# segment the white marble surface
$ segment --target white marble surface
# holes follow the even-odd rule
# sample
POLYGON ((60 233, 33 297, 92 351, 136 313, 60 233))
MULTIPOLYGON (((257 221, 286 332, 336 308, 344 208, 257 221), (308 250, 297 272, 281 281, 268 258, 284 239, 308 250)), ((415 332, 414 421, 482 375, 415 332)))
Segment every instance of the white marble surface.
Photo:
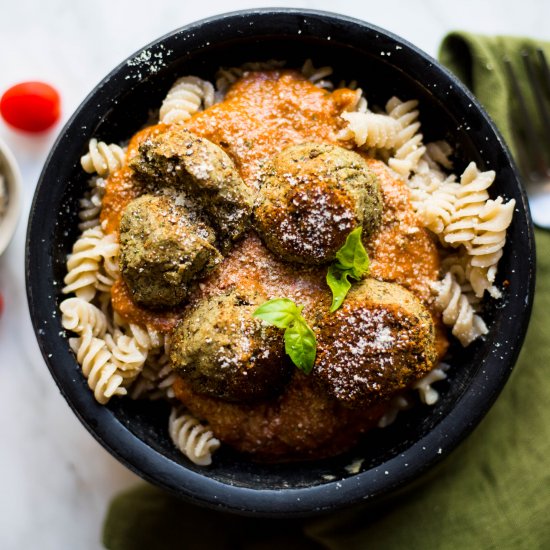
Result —
MULTIPOLYGON (((9 145, 19 162, 24 181, 23 214, 14 239, 0 261, 0 289, 5 299, 5 309, 0 322, 0 548, 5 550, 34 548, 49 549, 100 549, 101 524, 111 495, 139 480, 120 465, 97 444, 73 415, 59 393, 42 359, 33 335, 26 302, 23 265, 26 218, 41 166, 60 126, 42 136, 29 137, 14 133, 0 122, 0 135, 9 145)), ((457 28, 486 33, 522 34, 550 39, 550 4, 546 0, 456 1, 437 0, 349 1, 334 2, 326 0, 265 2, 237 0, 231 3, 220 1, 183 2, 179 0, 157 0, 153 3, 140 0, 97 0, 93 2, 58 0, 0 0, 0 93, 15 82, 33 79, 47 80, 60 90, 63 100, 63 119, 67 118, 93 86, 113 67, 144 44, 177 27, 201 18, 230 10, 273 5, 331 10, 364 19, 399 34, 434 56, 444 33, 457 28)))

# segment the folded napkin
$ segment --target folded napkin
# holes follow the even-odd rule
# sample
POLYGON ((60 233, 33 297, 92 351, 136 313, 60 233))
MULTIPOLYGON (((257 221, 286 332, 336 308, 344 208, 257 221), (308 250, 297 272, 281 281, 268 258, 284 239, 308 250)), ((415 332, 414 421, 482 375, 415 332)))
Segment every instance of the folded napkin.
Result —
MULTIPOLYGON (((117 496, 111 504, 104 525, 104 545, 111 550, 130 550, 168 548, 203 549, 289 550, 325 548, 330 550, 389 549, 550 549, 550 339, 546 331, 550 324, 550 232, 536 231, 536 241, 538 258, 536 299, 529 331, 515 371, 495 405, 472 435, 444 461, 436 475, 415 489, 381 504, 375 510, 359 507, 325 517, 300 521, 251 519, 202 509, 183 502, 152 486, 142 485, 117 496)), ((526 47, 536 45, 531 40, 509 37, 489 37, 453 32, 443 40, 440 59, 470 87, 493 118, 513 148, 509 117, 510 94, 502 63, 502 55, 507 53, 519 70, 523 71, 517 53, 526 47)), ((550 45, 543 45, 550 60, 550 45)))

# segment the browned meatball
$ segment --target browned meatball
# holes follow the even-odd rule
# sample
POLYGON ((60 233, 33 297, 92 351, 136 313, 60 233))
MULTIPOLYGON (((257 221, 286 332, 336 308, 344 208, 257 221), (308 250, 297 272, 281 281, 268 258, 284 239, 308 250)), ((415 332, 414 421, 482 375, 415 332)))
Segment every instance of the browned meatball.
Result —
POLYGON ((210 223, 216 228, 223 249, 242 235, 248 224, 254 201, 254 195, 241 178, 232 160, 221 148, 204 138, 199 137, 184 128, 175 126, 166 131, 155 135, 143 141, 139 146, 139 154, 133 157, 129 165, 138 175, 157 185, 171 185, 183 189, 196 199, 208 215, 210 223))
POLYGON ((386 403, 367 409, 351 409, 344 407, 321 391, 311 377, 295 370, 290 382, 285 388, 282 394, 270 400, 252 404, 230 403, 194 392, 186 380, 177 379, 173 386, 176 396, 195 416, 206 421, 217 438, 240 452, 250 453, 252 459, 274 462, 321 458, 341 454, 356 444, 361 435, 373 427, 386 410, 386 403))
POLYGON ((186 298, 192 281, 220 261, 221 255, 213 245, 215 238, 213 230, 203 223, 174 196, 161 196, 143 195, 129 203, 123 213, 120 225, 120 266, 122 275, 136 303, 150 307, 166 307, 178 305, 186 298))
POLYGON ((344 405, 356 408, 364 408, 388 399, 397 392, 406 388, 433 368, 437 357, 435 345, 435 330, 430 313, 413 294, 397 284, 367 279, 353 287, 342 307, 334 313, 328 314, 320 324, 317 336, 318 350, 313 375, 331 395, 344 405))
POLYGON ((349 233, 359 225, 363 225, 363 233, 366 237, 380 224, 382 209, 382 199, 377 181, 365 160, 357 153, 332 145, 306 143, 288 147, 274 157, 266 167, 261 177, 260 192, 254 212, 254 224, 269 249, 284 260, 307 264, 321 264, 333 260, 337 251, 344 243, 349 233))
POLYGON ((255 309, 265 301, 265 297, 251 290, 235 291, 201 300, 186 315, 172 335, 170 356, 173 368, 188 381, 196 392, 231 401, 248 402, 264 398, 280 391, 288 379, 292 368, 284 352, 283 333, 278 329, 264 324, 252 315, 255 309))

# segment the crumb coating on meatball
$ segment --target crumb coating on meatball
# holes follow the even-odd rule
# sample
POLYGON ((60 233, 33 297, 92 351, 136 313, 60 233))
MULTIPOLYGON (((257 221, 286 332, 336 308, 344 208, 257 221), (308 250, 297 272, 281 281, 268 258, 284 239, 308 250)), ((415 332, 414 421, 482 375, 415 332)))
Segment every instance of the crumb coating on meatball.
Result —
POLYGON ((356 285, 348 295, 344 304, 336 313, 327 315, 319 324, 317 360, 312 374, 333 397, 346 406, 355 407, 366 407, 387 400, 400 391, 405 389, 432 369, 437 359, 434 324, 430 313, 414 295, 399 285, 368 279, 356 285))
POLYGON ((266 398, 280 391, 289 378, 292 368, 284 352, 284 344, 279 329, 266 325, 251 315, 266 297, 252 290, 242 291, 234 290, 228 293, 210 297, 199 302, 188 312, 172 334, 170 355, 172 366, 192 387, 198 393, 220 398, 229 401, 248 402, 266 398))
POLYGON ((120 225, 120 267, 122 275, 136 303, 151 307, 169 307, 178 305, 187 297, 192 281, 222 260, 221 255, 213 245, 215 240, 214 231, 206 224, 198 220, 194 214, 183 205, 178 196, 161 196, 143 195, 128 204, 123 213, 120 225))
POLYGON ((195 135, 186 128, 173 127, 144 140, 139 146, 139 153, 130 160, 129 165, 140 177, 154 182, 158 185, 170 185, 184 190, 196 198, 209 218, 210 222, 217 231, 221 249, 227 248, 231 242, 241 237, 248 226, 255 197, 253 192, 243 181, 230 157, 218 146, 206 139, 195 135))
POLYGON ((284 260, 304 264, 322 264, 333 260, 337 251, 344 243, 348 234, 357 226, 362 225, 364 237, 370 235, 380 224, 382 212, 382 200, 378 182, 364 159, 357 153, 332 145, 307 143, 288 147, 272 158, 265 168, 260 179, 260 189, 254 212, 254 224, 268 248, 284 260))

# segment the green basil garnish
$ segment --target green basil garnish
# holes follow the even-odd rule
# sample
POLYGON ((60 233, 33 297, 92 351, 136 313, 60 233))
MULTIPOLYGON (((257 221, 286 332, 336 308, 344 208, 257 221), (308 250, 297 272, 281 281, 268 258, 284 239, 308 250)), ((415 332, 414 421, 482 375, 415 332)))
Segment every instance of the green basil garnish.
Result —
POLYGON ((370 262, 366 251, 361 240, 362 226, 359 226, 348 234, 345 244, 337 251, 335 262, 329 266, 326 278, 327 283, 332 292, 333 299, 330 311, 334 312, 341 306, 351 286, 350 278, 357 281, 361 280, 369 271, 370 262))
POLYGON ((261 305, 254 311, 253 316, 260 319, 269 324, 285 330, 284 335, 285 351, 297 368, 309 375, 313 367, 316 355, 316 339, 314 334, 301 313, 303 306, 298 306, 291 300, 287 298, 277 298, 268 301, 261 305))

